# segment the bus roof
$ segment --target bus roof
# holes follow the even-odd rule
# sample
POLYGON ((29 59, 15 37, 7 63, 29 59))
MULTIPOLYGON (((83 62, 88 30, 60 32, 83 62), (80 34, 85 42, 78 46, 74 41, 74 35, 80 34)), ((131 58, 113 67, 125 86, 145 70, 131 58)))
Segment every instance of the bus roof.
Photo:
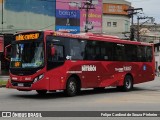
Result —
MULTIPOLYGON (((119 43, 131 44, 144 45, 150 46, 154 44, 151 43, 142 42, 127 40, 123 40, 116 36, 109 35, 103 34, 89 33, 91 32, 85 33, 83 33, 73 34, 66 31, 57 31, 49 30, 45 30, 44 32, 51 34, 55 36, 67 37, 74 38, 85 39, 92 40, 105 41, 119 43)), ((30 30, 31 31, 26 31, 18 33, 17 34, 32 32, 42 32, 42 31, 38 31, 30 30)))
MULTIPOLYGON (((82 39, 95 40, 102 41, 115 42, 120 43, 124 44, 122 43, 130 44, 145 45, 150 46, 154 44, 150 43, 142 42, 127 40, 123 40, 116 36, 114 36, 103 34, 88 33, 84 33, 74 34, 63 32, 57 31, 53 31, 52 30, 53 35, 58 36, 64 37, 77 38, 82 39)), ((51 32, 51 31, 47 31, 50 32, 51 32)))

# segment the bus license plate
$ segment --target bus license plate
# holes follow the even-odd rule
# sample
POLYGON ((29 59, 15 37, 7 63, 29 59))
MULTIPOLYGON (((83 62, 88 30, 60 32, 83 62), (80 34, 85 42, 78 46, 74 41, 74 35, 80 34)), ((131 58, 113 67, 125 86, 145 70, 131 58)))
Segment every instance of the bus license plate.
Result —
POLYGON ((19 88, 20 87, 21 87, 25 86, 21 83, 18 83, 19 88))

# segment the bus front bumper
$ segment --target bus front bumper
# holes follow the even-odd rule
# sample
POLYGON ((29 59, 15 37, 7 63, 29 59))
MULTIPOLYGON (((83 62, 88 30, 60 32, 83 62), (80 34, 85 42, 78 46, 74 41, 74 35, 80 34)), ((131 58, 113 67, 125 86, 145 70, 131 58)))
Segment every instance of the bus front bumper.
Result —
POLYGON ((47 85, 46 80, 43 79, 34 83, 33 81, 28 82, 24 82, 12 81, 9 79, 6 85, 6 88, 8 88, 20 90, 26 91, 37 90, 48 90, 49 88, 48 83, 47 85))

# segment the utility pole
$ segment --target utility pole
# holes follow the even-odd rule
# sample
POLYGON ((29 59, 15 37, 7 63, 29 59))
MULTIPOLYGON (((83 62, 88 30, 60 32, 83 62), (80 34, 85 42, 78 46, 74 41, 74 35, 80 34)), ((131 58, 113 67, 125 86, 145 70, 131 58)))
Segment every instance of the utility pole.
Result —
POLYGON ((87 31, 92 29, 90 28, 88 28, 89 22, 88 20, 89 16, 88 17, 89 13, 90 8, 91 9, 95 9, 94 5, 92 4, 92 0, 86 0, 86 2, 84 2, 84 6, 83 7, 79 7, 79 9, 85 9, 86 11, 86 19, 85 32, 89 32, 87 31))
POLYGON ((2 0, 2 22, 1 20, 2 28, 2 34, 3 32, 3 22, 4 24, 3 15, 3 5, 4 1, 2 0))
POLYGON ((137 41, 140 41, 140 36, 139 29, 140 31, 139 26, 139 21, 140 17, 138 15, 137 20, 137 41))
POLYGON ((134 26, 134 15, 138 13, 137 11, 139 10, 143 11, 143 9, 141 8, 131 8, 126 10, 124 10, 130 13, 128 14, 131 18, 131 28, 130 32, 131 30, 130 36, 130 40, 133 41, 134 41, 134 37, 135 31, 133 24, 134 26))

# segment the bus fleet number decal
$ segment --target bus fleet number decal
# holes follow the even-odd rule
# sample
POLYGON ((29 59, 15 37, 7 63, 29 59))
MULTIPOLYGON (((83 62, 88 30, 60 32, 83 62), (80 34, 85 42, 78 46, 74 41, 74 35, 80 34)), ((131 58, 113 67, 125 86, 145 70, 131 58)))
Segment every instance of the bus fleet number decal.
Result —
POLYGON ((115 71, 120 72, 131 71, 132 70, 132 66, 124 66, 121 68, 115 68, 115 71))

